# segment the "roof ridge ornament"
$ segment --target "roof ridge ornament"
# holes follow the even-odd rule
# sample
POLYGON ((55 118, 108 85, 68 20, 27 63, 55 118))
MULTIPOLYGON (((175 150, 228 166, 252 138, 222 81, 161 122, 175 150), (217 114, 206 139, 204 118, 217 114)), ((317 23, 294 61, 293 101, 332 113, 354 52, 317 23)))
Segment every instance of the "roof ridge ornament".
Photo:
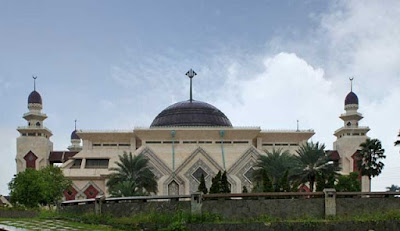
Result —
POLYGON ((193 70, 191 68, 185 75, 189 77, 190 79, 190 101, 191 103, 193 99, 192 96, 192 78, 198 74, 193 70))
POLYGON ((351 77, 349 78, 351 87, 351 93, 353 88, 353 83, 354 77, 351 77))
POLYGON ((37 76, 33 76, 32 74, 32 77, 34 81, 34 91, 36 91, 36 82, 37 76))

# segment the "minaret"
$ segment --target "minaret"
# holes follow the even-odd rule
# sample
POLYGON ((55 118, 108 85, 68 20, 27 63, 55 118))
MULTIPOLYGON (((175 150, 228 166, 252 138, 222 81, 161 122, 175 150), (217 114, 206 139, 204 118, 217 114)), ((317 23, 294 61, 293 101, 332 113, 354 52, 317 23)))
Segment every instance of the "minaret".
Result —
POLYGON ((76 126, 77 120, 75 120, 75 128, 73 132, 71 134, 71 144, 68 148, 68 150, 76 152, 78 152, 82 150, 81 141, 80 137, 77 134, 77 130, 76 126))
POLYGON ((52 132, 48 128, 44 127, 44 120, 48 117, 41 112, 43 105, 41 95, 36 90, 36 77, 33 77, 34 81, 34 90, 30 94, 28 98, 28 107, 29 111, 22 116, 27 122, 27 126, 22 126, 17 128, 20 135, 17 139, 17 154, 16 159, 17 169, 17 173, 23 171, 27 168, 41 169, 49 164, 48 158, 50 153, 53 149, 53 143, 48 139, 52 136, 52 132))
MULTIPOLYGON (((370 129, 367 127, 359 126, 359 121, 363 118, 362 114, 358 112, 359 105, 359 101, 357 95, 353 91, 352 86, 352 82, 354 78, 350 78, 351 85, 351 89, 350 93, 346 96, 344 105, 345 113, 340 115, 340 118, 344 121, 344 126, 335 131, 334 135, 335 135, 337 139, 334 143, 333 146, 338 152, 340 156, 340 163, 342 170, 341 169, 342 174, 349 174, 350 172, 357 171, 356 163, 354 160, 355 154, 360 148, 360 144, 364 142, 368 138, 367 134, 370 129)), ((368 177, 362 177, 362 191, 369 191, 369 181, 368 177)))

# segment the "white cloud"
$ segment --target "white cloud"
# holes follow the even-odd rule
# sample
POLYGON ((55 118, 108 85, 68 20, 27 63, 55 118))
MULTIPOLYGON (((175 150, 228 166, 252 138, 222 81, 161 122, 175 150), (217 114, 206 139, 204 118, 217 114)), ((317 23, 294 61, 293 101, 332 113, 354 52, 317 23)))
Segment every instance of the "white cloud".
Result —
POLYGON ((314 139, 326 143, 329 148, 332 138, 332 134, 340 122, 338 118, 342 108, 342 101, 337 97, 333 91, 331 81, 324 79, 324 71, 319 68, 314 68, 305 61, 294 54, 286 53, 283 52, 276 55, 258 60, 264 64, 264 69, 256 77, 251 80, 236 80, 233 87, 227 86, 228 90, 223 93, 215 103, 223 110, 232 121, 234 125, 243 125, 260 126, 264 129, 296 129, 296 119, 300 120, 301 129, 314 129, 317 134, 314 139))
POLYGON ((2 128, 0 131, 0 146, 1 148, 0 155, 2 159, 2 162, 0 170, 0 194, 4 195, 8 195, 8 184, 11 180, 13 176, 16 171, 15 158, 16 141, 15 139, 16 135, 16 130, 2 128))

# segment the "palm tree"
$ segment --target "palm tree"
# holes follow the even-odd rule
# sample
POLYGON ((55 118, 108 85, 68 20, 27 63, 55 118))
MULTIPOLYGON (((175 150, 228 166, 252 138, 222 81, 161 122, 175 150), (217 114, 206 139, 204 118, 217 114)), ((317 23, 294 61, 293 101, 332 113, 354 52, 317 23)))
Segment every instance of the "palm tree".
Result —
POLYGON ((384 150, 382 147, 381 142, 377 139, 370 139, 368 138, 365 142, 360 144, 361 150, 357 151, 356 158, 358 159, 357 164, 358 169, 362 176, 368 176, 369 180, 373 177, 378 176, 382 171, 384 164, 380 159, 387 158, 384 154, 384 150))
POLYGON ((294 155, 290 154, 288 150, 282 151, 282 149, 273 149, 272 152, 266 150, 266 155, 260 155, 257 161, 256 167, 254 173, 254 179, 259 182, 265 181, 266 177, 271 181, 274 191, 281 191, 288 190, 286 186, 290 182, 287 182, 289 177, 293 174, 292 170, 295 165, 295 160, 294 155), (282 182, 284 182, 285 186, 281 185, 282 182))
POLYGON ((400 187, 397 185, 392 184, 390 187, 386 187, 387 191, 390 192, 398 192, 400 189, 400 187))
POLYGON ((295 169, 295 176, 300 182, 305 183, 309 182, 311 192, 315 191, 314 190, 314 186, 316 179, 318 175, 327 174, 332 171, 337 173, 338 169, 331 166, 334 162, 329 161, 329 159, 325 153, 324 148, 325 150, 325 144, 319 144, 319 142, 315 143, 311 142, 306 143, 301 145, 297 151, 298 156, 295 156, 297 163, 295 169))
POLYGON ((109 175, 109 181, 106 183, 112 196, 127 196, 144 195, 148 195, 151 193, 157 193, 157 183, 156 178, 154 174, 151 170, 148 164, 149 160, 142 154, 136 156, 132 156, 132 153, 127 154, 125 151, 122 156, 119 154, 119 161, 114 162, 118 166, 114 168, 109 169, 114 172, 109 175))

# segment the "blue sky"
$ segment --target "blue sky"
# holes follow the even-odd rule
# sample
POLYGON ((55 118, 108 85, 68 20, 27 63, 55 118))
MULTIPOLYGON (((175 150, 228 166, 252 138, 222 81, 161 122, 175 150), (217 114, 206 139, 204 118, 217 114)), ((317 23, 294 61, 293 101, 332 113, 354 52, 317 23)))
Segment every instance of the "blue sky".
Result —
POLYGON ((31 76, 38 75, 37 88, 43 97, 44 111, 49 117, 44 124, 54 132, 52 139, 56 150, 64 150, 69 144, 69 137, 74 125, 73 120, 78 118, 78 129, 132 129, 136 126, 148 126, 159 111, 175 102, 189 97, 188 80, 184 75, 191 67, 198 73, 194 80, 194 99, 210 102, 225 112, 235 126, 260 126, 264 129, 294 129, 298 118, 302 129, 312 128, 317 132, 312 140, 324 142, 330 149, 334 140, 333 132, 343 124, 338 117, 343 111, 343 100, 349 90, 348 76, 355 76, 354 90, 360 98, 360 111, 365 117, 361 124, 371 126, 370 136, 382 140, 387 155, 386 168, 378 180, 373 180, 373 190, 382 190, 391 184, 400 184, 397 173, 400 169, 399 150, 392 146, 400 127, 398 122, 400 89, 400 43, 400 3, 394 0, 383 3, 379 1, 287 1, 132 1, 0 1, 0 104, 3 108, 0 123, 0 154, 4 161, 0 173, 0 193, 7 194, 7 185, 15 171, 15 140, 18 135, 15 128, 25 124, 21 116, 27 109, 26 100, 33 87, 31 76))

